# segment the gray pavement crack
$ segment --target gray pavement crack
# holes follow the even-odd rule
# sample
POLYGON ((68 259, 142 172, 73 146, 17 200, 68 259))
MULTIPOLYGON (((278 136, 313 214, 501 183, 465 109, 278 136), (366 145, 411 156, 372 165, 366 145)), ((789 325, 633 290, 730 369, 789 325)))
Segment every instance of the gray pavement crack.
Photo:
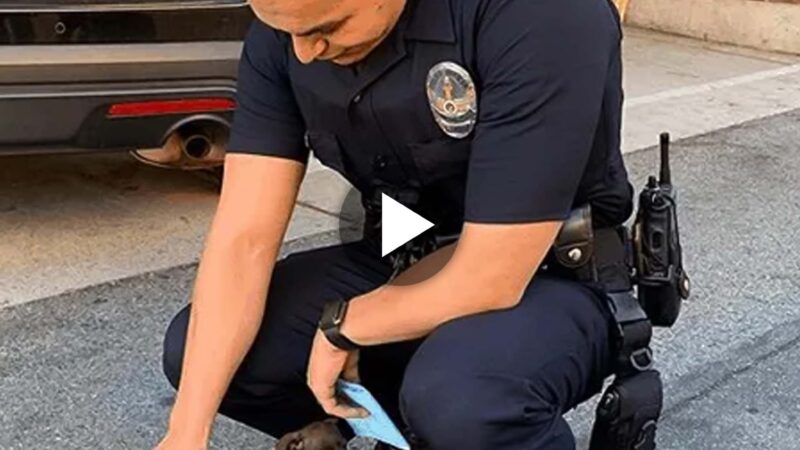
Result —
MULTIPOLYGON (((703 386, 695 390, 694 394, 684 397, 665 408, 662 414, 663 418, 672 416, 688 407, 693 402, 707 398, 712 393, 740 375, 745 373, 776 356, 799 345, 800 345, 800 334, 795 334, 792 338, 765 352, 749 357, 741 357, 726 361, 714 362, 699 368, 670 384, 677 386, 685 385, 681 380, 687 377, 691 377, 705 368, 717 366, 734 366, 727 370, 714 376, 706 377, 712 379, 707 381, 703 386)), ((760 336, 752 341, 764 341, 768 343, 773 340, 771 336, 775 334, 780 334, 781 330, 786 329, 800 330, 800 320, 796 320, 777 327, 760 336)), ((752 342, 744 347, 750 347, 754 345, 752 342)), ((769 347, 769 344, 765 344, 759 347, 769 347)), ((745 353, 752 351, 747 349, 745 353)))
POLYGON ((357 221, 344 215, 337 214, 324 209, 307 202, 297 200, 297 205, 301 206, 331 217, 337 218, 344 221, 355 224, 357 221))

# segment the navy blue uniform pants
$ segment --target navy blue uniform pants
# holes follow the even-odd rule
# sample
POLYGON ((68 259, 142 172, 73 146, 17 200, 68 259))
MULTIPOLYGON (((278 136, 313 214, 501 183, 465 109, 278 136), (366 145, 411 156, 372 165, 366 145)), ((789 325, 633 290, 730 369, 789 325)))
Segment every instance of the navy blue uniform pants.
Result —
MULTIPOLYGON (((402 428, 404 426, 434 450, 574 449, 575 439, 562 414, 600 390, 604 378, 610 373, 609 316, 602 298, 581 284, 538 273, 529 284, 519 305, 511 309, 469 316, 445 323, 424 339, 365 348, 361 353, 360 372, 363 381, 402 428)), ((306 370, 310 347, 323 304, 333 298, 351 298, 388 282, 391 267, 362 242, 295 253, 277 263, 268 295, 267 310, 255 342, 236 373, 220 408, 220 413, 277 437, 326 416, 306 386, 306 370)), ((163 368, 171 385, 178 387, 190 304, 171 321, 164 339, 163 368)))

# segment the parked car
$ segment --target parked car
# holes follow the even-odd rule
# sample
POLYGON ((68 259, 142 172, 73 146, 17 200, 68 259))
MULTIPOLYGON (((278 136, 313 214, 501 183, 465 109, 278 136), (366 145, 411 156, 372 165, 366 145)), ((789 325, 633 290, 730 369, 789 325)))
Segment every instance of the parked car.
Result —
POLYGON ((0 4, 0 155, 40 153, 130 151, 139 159, 150 164, 187 169, 204 169, 221 166, 234 104, 236 71, 243 38, 254 16, 245 0, 3 0, 0 4))

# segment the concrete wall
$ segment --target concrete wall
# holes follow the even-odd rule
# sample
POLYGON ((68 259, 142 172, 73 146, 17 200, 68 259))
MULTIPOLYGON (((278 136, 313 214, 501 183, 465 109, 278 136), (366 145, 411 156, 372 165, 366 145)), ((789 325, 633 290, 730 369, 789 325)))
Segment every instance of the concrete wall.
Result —
POLYGON ((800 54, 800 0, 631 0, 627 12, 627 23, 636 26, 713 41, 767 50, 800 54))

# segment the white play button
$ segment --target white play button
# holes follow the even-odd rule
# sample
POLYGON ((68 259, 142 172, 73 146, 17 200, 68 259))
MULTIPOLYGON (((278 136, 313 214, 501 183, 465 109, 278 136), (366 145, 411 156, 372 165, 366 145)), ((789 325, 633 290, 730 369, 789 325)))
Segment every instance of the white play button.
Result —
POLYGON ((382 194, 381 218, 382 238, 382 257, 386 255, 435 225, 414 212, 400 203, 385 194, 382 194))

